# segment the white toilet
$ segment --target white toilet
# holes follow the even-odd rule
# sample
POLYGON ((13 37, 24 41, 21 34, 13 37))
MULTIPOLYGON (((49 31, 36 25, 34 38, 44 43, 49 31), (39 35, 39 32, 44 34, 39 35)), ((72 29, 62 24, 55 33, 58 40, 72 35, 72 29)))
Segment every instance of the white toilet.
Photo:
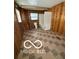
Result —
POLYGON ((35 29, 37 29, 37 22, 34 22, 35 29))

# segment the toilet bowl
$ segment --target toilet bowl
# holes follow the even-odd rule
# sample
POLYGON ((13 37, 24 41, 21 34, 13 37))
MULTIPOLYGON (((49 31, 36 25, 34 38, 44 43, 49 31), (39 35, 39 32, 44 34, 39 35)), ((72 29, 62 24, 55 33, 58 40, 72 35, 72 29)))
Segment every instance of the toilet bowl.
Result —
POLYGON ((37 29, 37 22, 34 22, 35 29, 37 29))

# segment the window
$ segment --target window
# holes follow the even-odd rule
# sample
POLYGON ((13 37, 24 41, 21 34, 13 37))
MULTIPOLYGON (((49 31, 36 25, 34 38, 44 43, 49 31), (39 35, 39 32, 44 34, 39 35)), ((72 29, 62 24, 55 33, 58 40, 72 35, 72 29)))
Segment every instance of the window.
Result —
POLYGON ((18 20, 18 22, 22 22, 21 19, 20 13, 18 9, 16 9, 16 13, 18 20))
POLYGON ((32 20, 38 20, 38 13, 30 13, 31 19, 32 20))

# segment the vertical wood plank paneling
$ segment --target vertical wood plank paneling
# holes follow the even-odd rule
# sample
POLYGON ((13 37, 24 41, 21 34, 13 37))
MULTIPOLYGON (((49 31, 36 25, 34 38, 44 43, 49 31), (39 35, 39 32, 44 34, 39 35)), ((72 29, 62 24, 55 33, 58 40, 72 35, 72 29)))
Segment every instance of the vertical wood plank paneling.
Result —
POLYGON ((28 10, 26 10, 22 8, 21 7, 21 11, 19 12, 21 12, 22 24, 24 31, 29 30, 29 26, 30 28, 29 23, 29 15, 28 10))
POLYGON ((57 8, 54 8, 54 12, 53 17, 54 15, 53 19, 55 19, 55 20, 52 21, 54 21, 53 24, 53 29, 54 33, 56 30, 57 24, 56 26, 57 22, 56 24, 56 13, 57 8))
POLYGON ((20 51, 20 47, 22 39, 22 37, 20 27, 15 13, 14 14, 14 58, 17 59, 17 57, 20 51))
POLYGON ((58 33, 59 32, 63 34, 65 33, 65 8, 63 3, 62 5, 62 9, 60 21, 58 33))
POLYGON ((62 34, 64 34, 65 30, 65 21, 64 17, 65 19, 64 14, 65 11, 64 10, 65 5, 64 7, 64 3, 65 2, 61 3, 51 8, 49 8, 51 9, 47 11, 51 11, 53 15, 52 16, 51 26, 51 30, 54 32, 58 32, 62 34))

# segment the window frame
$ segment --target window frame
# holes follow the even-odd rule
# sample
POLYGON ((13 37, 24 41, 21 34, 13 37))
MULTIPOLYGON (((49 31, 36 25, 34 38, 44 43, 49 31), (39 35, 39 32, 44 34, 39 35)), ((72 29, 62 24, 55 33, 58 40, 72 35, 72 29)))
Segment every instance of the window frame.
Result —
POLYGON ((30 15, 31 22, 32 21, 37 21, 39 20, 39 13, 35 12, 31 12, 30 15), (33 20, 32 20, 31 15, 31 13, 36 13, 37 15, 37 19, 33 20))

